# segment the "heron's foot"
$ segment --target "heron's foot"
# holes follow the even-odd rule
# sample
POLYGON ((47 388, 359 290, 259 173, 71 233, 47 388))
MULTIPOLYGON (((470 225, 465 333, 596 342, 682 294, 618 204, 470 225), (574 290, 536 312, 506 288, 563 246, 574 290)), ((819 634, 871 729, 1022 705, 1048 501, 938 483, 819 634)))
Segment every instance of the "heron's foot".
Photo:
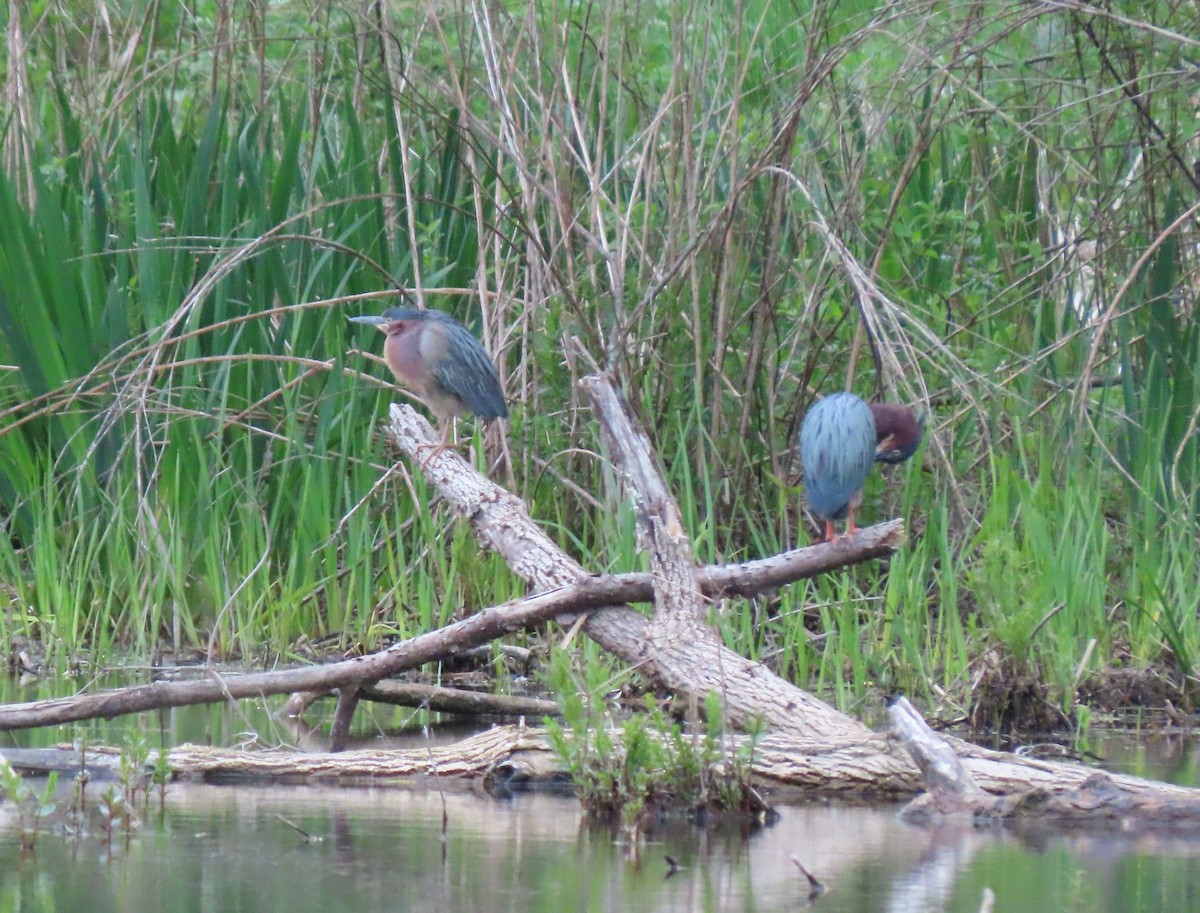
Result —
POLYGON ((418 462, 423 471, 427 471, 433 460, 443 452, 447 450, 454 450, 456 447, 445 441, 434 444, 419 444, 416 449, 417 450, 418 462), (422 456, 423 451, 430 451, 422 456))

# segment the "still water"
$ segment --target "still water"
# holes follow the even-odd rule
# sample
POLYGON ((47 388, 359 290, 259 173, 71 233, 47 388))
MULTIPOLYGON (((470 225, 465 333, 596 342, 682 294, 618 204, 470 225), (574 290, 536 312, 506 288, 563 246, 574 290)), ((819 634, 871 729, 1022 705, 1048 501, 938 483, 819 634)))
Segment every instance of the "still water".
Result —
MULTIPOLYGON (((777 824, 749 832, 671 824, 652 831, 634 848, 609 831, 586 828, 574 799, 531 793, 503 801, 477 793, 282 786, 169 785, 161 809, 156 795, 138 828, 107 842, 95 810, 104 784, 90 785, 87 832, 71 837, 47 823, 32 852, 21 852, 21 825, 11 802, 0 799, 0 913, 369 913, 376 910, 463 913, 669 913, 821 911, 828 913, 976 913, 986 887, 995 892, 997 913, 1056 911, 1088 913, 1189 913, 1200 910, 1200 835, 977 830, 964 823, 926 829, 901 823, 895 806, 854 807, 822 804, 782 807, 777 824), (826 891, 812 901, 796 859, 825 884, 826 891), (667 855, 683 866, 668 878, 667 855)), ((282 723, 265 703, 243 702, 236 708, 185 708, 118 721, 0 734, 0 745, 37 746, 79 739, 95 744, 123 744, 135 730, 149 744, 290 745, 319 750, 326 736, 282 723)), ((1189 785, 1200 783, 1200 739, 1192 736, 1098 735, 1087 747, 1104 767, 1189 785)), ((414 711, 376 707, 361 716, 360 747, 408 743, 414 730, 429 744, 467 734, 414 711)), ((70 777, 62 777, 58 811, 70 804, 70 777)))
POLYGON ((1025 838, 962 827, 919 829, 900 824, 892 810, 810 806, 784 808, 778 824, 750 835, 677 826, 650 835, 636 859, 610 833, 580 828, 577 804, 566 798, 530 794, 507 802, 463 793, 445 796, 448 827, 443 841, 441 796, 392 790, 346 790, 175 786, 168 791, 165 811, 153 814, 127 843, 117 838, 110 854, 98 832, 75 840, 42 834, 34 851, 21 856, 15 835, 0 837, 0 911, 91 911, 164 911, 326 913, 331 910, 512 911, 792 911, 808 906, 806 885, 791 860, 798 857, 828 888, 810 907, 825 911, 976 911, 985 885, 993 888, 1000 911, 1193 911, 1200 908, 1200 844, 1185 840, 1092 835, 1025 838), (685 867, 666 878, 668 853, 685 867), (280 815, 318 839, 306 842, 280 815))
POLYGON ((155 798, 145 819, 128 840, 116 835, 110 850, 94 819, 84 837, 43 832, 32 852, 22 853, 10 808, 0 804, 0 913, 125 913, 129 911, 329 913, 333 911, 418 911, 534 913, 657 911, 898 911, 978 911, 984 886, 996 892, 996 911, 1079 911, 1089 913, 1200 911, 1200 838, 1112 834, 1017 834, 1003 830, 977 831, 966 825, 919 828, 900 823, 893 807, 858 808, 815 804, 782 808, 779 823, 752 833, 671 825, 650 833, 635 854, 609 831, 583 828, 576 802, 565 797, 529 793, 507 801, 464 792, 444 795, 447 828, 442 839, 443 797, 435 793, 382 789, 171 785, 161 811, 155 798), (812 902, 792 859, 798 859, 824 883, 827 891, 812 902), (683 866, 669 878, 666 854, 683 866), (308 841, 279 816, 311 835, 308 841))

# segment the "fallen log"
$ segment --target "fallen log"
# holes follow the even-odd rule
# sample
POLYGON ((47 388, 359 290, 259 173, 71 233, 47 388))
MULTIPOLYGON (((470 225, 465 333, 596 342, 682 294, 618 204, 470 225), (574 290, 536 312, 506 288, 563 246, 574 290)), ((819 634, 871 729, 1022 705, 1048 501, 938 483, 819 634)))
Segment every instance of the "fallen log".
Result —
MULTIPOLYGON (((451 657, 515 631, 611 605, 652 600, 654 586, 649 573, 591 576, 580 571, 579 581, 480 611, 458 622, 401 642, 377 653, 326 664, 256 673, 224 673, 215 667, 201 667, 202 680, 167 681, 60 698, 0 705, 0 731, 19 730, 173 707, 302 692, 327 692, 344 686, 371 683, 427 663, 451 657)), ((701 568, 697 575, 703 594, 709 598, 753 594, 845 565, 892 553, 903 538, 903 525, 896 520, 862 530, 854 543, 808 547, 744 563, 701 568)), ((430 427, 414 412, 412 417, 422 423, 430 436, 419 441, 435 441, 430 427)), ((628 609, 639 622, 632 622, 638 631, 646 616, 628 609)), ((495 521, 511 522, 511 515, 506 513, 495 521)), ((455 457, 466 472, 475 472, 455 457)), ((541 536, 528 517, 525 522, 541 536)))
POLYGON ((416 683, 408 683, 385 680, 363 686, 360 691, 360 699, 380 703, 417 708, 433 712, 481 716, 503 716, 507 717, 528 716, 538 720, 545 716, 556 716, 560 710, 554 701, 530 696, 497 694, 416 683))
MULTIPOLYGON (((167 767, 174 781, 216 784, 249 783, 317 783, 406 787, 420 786, 433 776, 446 785, 459 781, 472 781, 499 767, 503 777, 510 768, 531 781, 550 781, 562 775, 543 730, 514 725, 494 728, 447 746, 428 745, 406 750, 361 750, 332 753, 307 753, 286 749, 251 751, 185 744, 168 751, 167 767)), ((53 771, 75 773, 85 769, 93 779, 113 779, 120 773, 120 749, 94 746, 83 752, 76 749, 0 749, 0 757, 20 772, 39 774, 53 771)), ((153 771, 159 754, 152 751, 145 772, 153 771)))
POLYGON ((1057 824, 1187 825, 1200 828, 1200 790, 1096 770, 1082 765, 1059 762, 1017 763, 1014 755, 980 749, 934 733, 907 699, 894 700, 888 710, 893 732, 910 751, 922 771, 926 791, 914 798, 900 813, 907 821, 922 822, 949 816, 965 816, 977 821, 986 820, 1053 822, 1057 824), (1013 778, 1018 772, 1022 783, 1017 787, 1013 778))
POLYGON ((949 815, 980 810, 990 798, 976 782, 966 765, 946 740, 937 736, 907 699, 900 697, 892 700, 888 712, 892 730, 905 744, 921 772, 926 791, 911 803, 905 814, 915 817, 925 814, 949 815))
MULTIPOLYGON (((531 716, 537 719, 546 716, 556 716, 560 710, 553 700, 522 695, 510 695, 418 683, 384 680, 360 686, 359 694, 361 700, 448 714, 457 714, 481 717, 506 717, 531 716)), ((299 692, 276 714, 281 717, 300 717, 307 708, 318 699, 332 695, 337 692, 299 692)))
MULTIPOLYGON (((963 767, 979 786, 970 805, 936 808, 916 773, 909 781, 881 781, 874 775, 878 754, 909 735, 897 732, 898 738, 839 744, 775 733, 759 740, 750 752, 750 736, 734 736, 730 748, 750 755, 751 786, 776 803, 819 796, 856 800, 914 800, 900 813, 913 824, 959 817, 972 821, 1030 822, 1110 827, 1117 822, 1123 831, 1147 828, 1200 828, 1200 791, 1059 762, 1029 765, 1011 755, 989 751, 986 758, 964 759, 963 767), (1012 776, 1019 769, 1029 782, 1027 788, 1012 790, 1012 776)), ((449 789, 485 788, 496 792, 569 787, 569 774, 540 727, 506 724, 447 745, 422 744, 409 749, 303 753, 290 750, 249 751, 188 744, 168 750, 167 766, 174 781, 212 784, 283 783, 423 789, 434 783, 449 789)), ((22 773, 75 773, 85 768, 94 779, 114 779, 120 773, 120 751, 103 746, 82 752, 72 749, 0 749, 0 756, 22 773)), ((146 773, 154 769, 157 754, 152 751, 146 773)), ((943 739, 929 731, 921 738, 943 739)), ((917 715, 908 707, 909 724, 917 715)))
MULTIPOLYGON (((651 618, 615 601, 599 610, 588 610, 580 621, 585 635, 662 687, 703 700, 713 690, 721 695, 727 717, 736 727, 764 723, 773 730, 803 736, 834 738, 873 738, 871 730, 776 676, 767 668, 723 647, 708 626, 691 623, 695 613, 666 611, 651 618), (671 625, 686 627, 682 636, 674 636, 671 625)), ((445 451, 424 463, 424 472, 445 500, 465 518, 480 541, 503 557, 511 569, 538 591, 574 585, 591 575, 553 542, 530 518, 521 500, 477 472, 455 454, 445 451)), ((645 435, 634 427, 607 377, 595 376, 584 381, 618 470, 628 473, 635 486, 658 474, 645 435)), ((809 547, 835 561, 859 557, 868 551, 877 555, 895 550, 903 541, 903 525, 898 521, 864 530, 850 540, 809 547)), ((412 408, 393 403, 386 432, 390 441, 415 460, 428 453, 435 436, 427 421, 412 408)), ((677 508, 660 524, 667 538, 680 534, 685 542, 677 508)), ((911 760, 901 756, 889 774, 912 773, 911 760)), ((660 481, 654 503, 662 503, 668 487, 660 481)), ((633 494, 639 507, 652 501, 643 491, 633 494)), ((560 614, 559 622, 574 623, 580 612, 560 614)), ((695 583, 683 583, 682 589, 704 587, 699 574, 695 583)))

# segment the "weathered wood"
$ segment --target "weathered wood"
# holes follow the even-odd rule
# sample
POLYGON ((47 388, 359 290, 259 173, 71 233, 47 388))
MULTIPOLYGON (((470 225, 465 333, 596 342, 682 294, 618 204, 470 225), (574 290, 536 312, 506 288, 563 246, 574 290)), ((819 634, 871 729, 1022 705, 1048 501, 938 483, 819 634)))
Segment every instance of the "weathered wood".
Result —
POLYGON ((1200 790, 1104 772, 1076 764, 1061 762, 1039 762, 988 750, 936 734, 906 699, 895 700, 888 709, 893 731, 916 759, 923 775, 926 791, 912 800, 902 812, 907 821, 921 821, 952 815, 968 815, 975 819, 1028 820, 1093 824, 1114 821, 1200 826, 1200 790))
MULTIPOLYGON (((544 730, 515 725, 496 727, 450 745, 424 745, 404 750, 355 750, 332 753, 307 753, 290 750, 247 751, 185 744, 168 750, 167 767, 175 781, 219 784, 261 782, 284 783, 323 783, 353 786, 368 783, 381 786, 423 787, 434 774, 443 785, 494 777, 509 789, 522 783, 539 787, 562 779, 564 773, 549 744, 544 730)), ((85 769, 93 779, 112 780, 121 774, 120 749, 103 747, 82 752, 64 748, 38 749, 1 748, 0 757, 21 773, 44 774, 53 771, 73 774, 85 769)), ((146 768, 150 773, 157 761, 157 752, 152 752, 146 768)))
MULTIPOLYGON (((648 438, 634 418, 626 400, 609 380, 595 375, 582 380, 582 387, 590 395, 606 449, 626 480, 627 496, 635 504, 637 536, 640 550, 648 556, 655 597, 653 613, 649 627, 651 663, 657 658, 673 656, 679 650, 692 655, 700 649, 716 655, 722 650, 714 628, 704 623, 705 605, 688 535, 683 528, 681 513, 660 471, 648 438)), ((706 693, 694 688, 687 676, 679 677, 673 664, 667 663, 657 673, 663 683, 674 680, 673 688, 689 698, 691 719, 706 693)), ((738 702, 725 699, 725 709, 731 724, 744 728, 752 722, 738 702)), ((618 501, 625 495, 618 490, 608 493, 611 501, 618 501)))
POLYGON ((543 730, 531 730, 519 725, 495 728, 447 746, 425 745, 405 750, 363 750, 306 754, 285 750, 247 752, 186 745, 169 750, 169 767, 178 779, 207 782, 256 781, 319 782, 357 785, 368 781, 373 784, 404 786, 423 785, 431 775, 448 782, 458 778, 478 779, 504 765, 521 765, 525 775, 548 780, 556 774, 545 767, 555 764, 543 730))
POLYGON ((920 769, 927 792, 919 798, 925 807, 931 805, 940 814, 954 814, 977 809, 986 797, 959 756, 947 742, 937 736, 907 699, 900 697, 893 700, 888 709, 892 730, 900 737, 920 769))
POLYGON ((348 741, 353 714, 358 705, 360 686, 356 684, 350 684, 340 688, 337 695, 337 702, 331 726, 330 743, 330 751, 337 752, 344 750, 348 741))
MULTIPOLYGON (((454 788, 483 783, 500 789, 541 788, 567 782, 567 772, 555 754, 543 729, 504 725, 448 745, 421 745, 405 750, 359 750, 336 753, 304 753, 288 750, 248 751, 187 745, 169 750, 167 765, 175 780, 210 783, 251 782, 316 783, 424 788, 436 774, 439 784, 454 788)), ((1118 822, 1123 829, 1200 827, 1200 795, 1198 791, 1061 762, 1029 765, 1024 759, 989 751, 990 758, 963 760, 982 790, 979 808, 960 811, 977 819, 1108 826, 1118 822), (1013 777, 1040 771, 1042 779, 1035 787, 1012 790, 1013 777)), ((915 765, 908 780, 881 776, 878 761, 898 740, 880 736, 868 741, 832 742, 773 733, 760 740, 750 753, 751 784, 775 803, 801 797, 899 799, 912 798, 923 786, 915 765)), ((0 755, 21 772, 76 772, 84 765, 94 778, 110 779, 119 773, 119 749, 93 748, 83 754, 69 749, 1 749, 0 755)), ((913 821, 945 818, 931 801, 918 796, 905 815, 913 821)), ((729 748, 746 753, 750 738, 733 736, 729 748)))
MULTIPOLYGON (((760 664, 751 662, 709 638, 692 641, 680 638, 657 644, 650 618, 616 602, 600 611, 589 611, 582 630, 604 648, 664 687, 701 698, 714 691, 722 695, 728 715, 740 725, 758 718, 777 731, 831 738, 873 738, 871 730, 776 676, 760 664)), ((431 458, 424 470, 444 498, 466 518, 479 540, 502 556, 513 571, 537 589, 567 586, 588 578, 588 571, 559 548, 530 518, 521 500, 465 465, 457 456, 446 452, 431 458)), ((387 432, 390 439, 409 456, 416 458, 435 437, 429 423, 412 408, 393 403, 387 432)), ((897 754, 891 774, 898 775, 913 768, 910 758, 897 754)), ((608 384, 607 380, 598 376, 591 384, 608 384)), ((568 623, 574 618, 563 614, 558 620, 568 623)), ((837 545, 821 545, 839 553, 837 545)), ((879 543, 866 535, 863 540, 879 543)))
POLYGON ((97 752, 84 752, 66 748, 25 748, 5 747, 0 750, 0 758, 20 774, 47 775, 53 772, 70 776, 85 773, 90 781, 117 780, 120 774, 120 758, 115 750, 103 749, 97 752))
POLYGON ((319 692, 370 682, 456 654, 460 650, 545 621, 561 613, 565 606, 606 604, 612 587, 606 579, 585 580, 565 599, 561 593, 545 593, 480 611, 458 622, 395 645, 383 651, 330 664, 258 673, 226 674, 211 668, 204 670, 205 678, 192 681, 160 681, 145 685, 61 698, 0 706, 0 731, 35 727, 96 718, 109 719, 124 714, 164 708, 297 692, 319 692))
MULTIPOLYGON (((636 512, 636 526, 640 550, 648 555, 655 596, 652 629, 654 638, 668 641, 676 637, 695 637, 716 641, 715 630, 703 624, 703 603, 689 539, 683 527, 681 512, 657 466, 648 438, 630 413, 628 403, 608 378, 593 375, 582 379, 581 385, 591 398, 603 439, 615 465, 627 479, 627 487, 636 512)), ((620 492, 610 493, 611 500, 619 500, 620 492)))
MULTIPOLYGON (((364 781, 418 786, 412 777, 436 775, 440 778, 497 779, 507 786, 534 786, 563 781, 567 773, 552 750, 544 730, 513 725, 496 728, 449 745, 394 751, 361 751, 309 755, 286 751, 252 752, 186 746, 170 751, 169 766, 180 778, 213 781, 237 777, 356 783, 364 781)), ((1010 791, 1012 777, 1029 768, 1022 758, 990 751, 991 758, 963 760, 982 789, 984 804, 976 817, 1080 824, 1122 821, 1130 825, 1200 826, 1200 791, 1060 762, 1033 765, 1046 779, 1037 788, 1010 791), (1009 795, 994 795, 992 790, 1010 790, 1009 795)), ((913 797, 923 787, 915 766, 906 780, 884 776, 891 763, 878 764, 898 741, 887 737, 839 742, 773 734, 760 739, 751 756, 752 785, 776 801, 801 796, 896 799, 913 797)), ((737 736, 730 742, 733 750, 745 751, 749 737, 737 736)))

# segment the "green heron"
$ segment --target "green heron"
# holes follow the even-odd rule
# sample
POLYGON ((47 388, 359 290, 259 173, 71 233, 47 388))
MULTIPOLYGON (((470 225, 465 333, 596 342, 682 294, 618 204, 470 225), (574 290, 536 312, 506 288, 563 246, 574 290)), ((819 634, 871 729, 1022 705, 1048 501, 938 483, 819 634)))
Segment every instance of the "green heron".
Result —
POLYGON ((370 316, 351 317, 352 322, 375 325, 387 335, 384 350, 384 360, 400 384, 415 393, 436 415, 442 427, 442 439, 430 458, 448 447, 454 417, 470 412, 484 419, 506 418, 508 414, 495 366, 480 342, 461 324, 449 315, 437 309, 391 308, 380 317, 370 316))
POLYGON ((911 457, 919 445, 923 430, 923 420, 918 420, 912 410, 895 404, 868 404, 853 393, 842 392, 825 397, 809 410, 801 425, 799 440, 805 487, 812 510, 825 521, 825 541, 835 541, 834 520, 847 518, 847 536, 855 534, 854 508, 861 502, 863 486, 874 462, 899 463, 911 457))

